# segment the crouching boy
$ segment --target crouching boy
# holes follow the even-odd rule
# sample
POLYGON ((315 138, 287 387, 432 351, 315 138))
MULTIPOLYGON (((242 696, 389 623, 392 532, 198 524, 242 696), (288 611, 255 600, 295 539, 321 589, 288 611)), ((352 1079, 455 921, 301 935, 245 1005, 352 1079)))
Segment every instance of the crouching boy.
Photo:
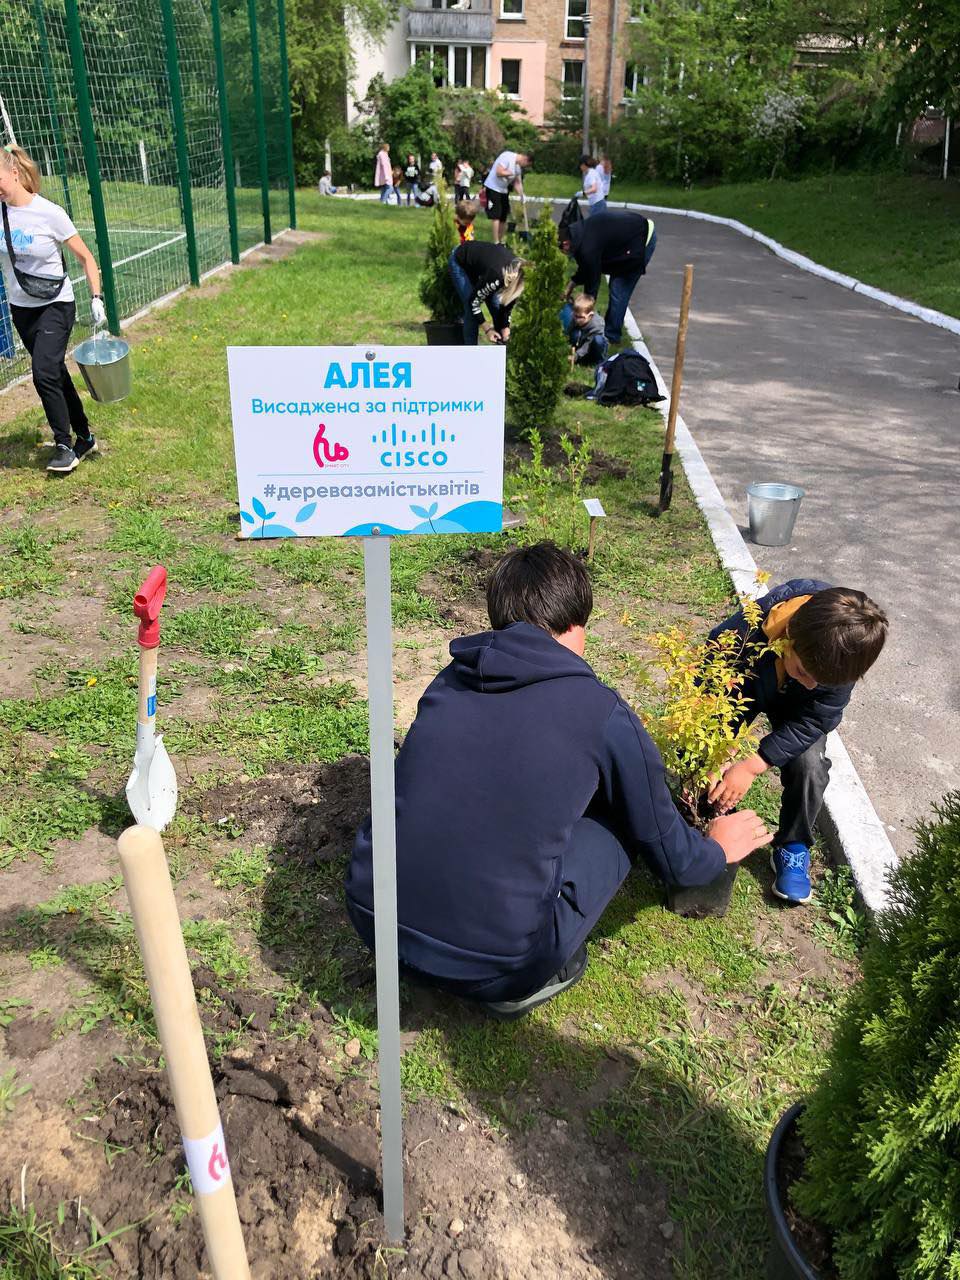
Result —
POLYGON ((608 345, 604 332, 604 322, 596 312, 594 296, 580 292, 573 300, 572 304, 565 304, 561 312, 561 321, 571 346, 570 363, 591 366, 601 363, 606 357, 608 345))
MULTIPOLYGON (((774 893, 788 903, 806 903, 811 899, 810 850, 829 775, 830 762, 825 753, 827 734, 838 727, 856 682, 870 669, 882 650, 888 625, 884 612, 862 592, 813 580, 796 579, 774 588, 759 601, 763 629, 748 636, 753 642, 781 641, 782 654, 767 652, 749 662, 744 692, 747 702, 744 718, 748 722, 764 712, 772 729, 761 741, 756 754, 728 766, 710 794, 722 813, 736 806, 755 778, 772 767, 779 768, 783 788, 779 824, 770 861, 775 874, 774 893)), ((750 630, 741 610, 711 631, 712 639, 730 628, 747 637, 750 630)))
MULTIPOLYGON (((706 883, 773 837, 751 811, 719 817, 706 836, 686 825, 668 791, 661 757, 639 721, 617 693, 600 682, 583 656, 593 594, 585 565, 549 542, 510 551, 496 566, 486 587, 491 630, 451 642, 451 661, 426 689, 396 762, 397 876, 400 959, 408 975, 477 1001, 495 1018, 515 1019, 579 981, 587 966, 586 939, 638 857, 664 880, 683 885, 706 883)), ((368 819, 358 834, 346 880, 347 906, 359 934, 372 949, 374 940, 371 827, 368 819)))

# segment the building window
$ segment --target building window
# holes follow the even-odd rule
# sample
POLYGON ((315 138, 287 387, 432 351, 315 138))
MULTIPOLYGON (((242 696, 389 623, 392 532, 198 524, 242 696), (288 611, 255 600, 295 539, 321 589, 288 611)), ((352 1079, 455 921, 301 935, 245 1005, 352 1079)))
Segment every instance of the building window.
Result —
POLYGON ((640 22, 646 14, 647 0, 630 0, 628 11, 627 21, 633 23, 640 22))
POLYGON ((524 16, 524 0, 501 0, 501 6, 500 15, 501 19, 510 20, 522 19, 524 16))
POLYGON ((521 61, 517 59, 502 59, 501 64, 501 75, 500 86, 504 93, 511 97, 520 97, 520 73, 521 61))
POLYGON ((636 94, 640 87, 648 83, 646 69, 639 64, 628 62, 625 67, 623 94, 625 99, 636 94))
POLYGON ((565 101, 575 99, 581 96, 583 83, 583 60, 573 61, 564 60, 562 66, 561 99, 565 101))
POLYGON ((585 40, 585 32, 583 18, 587 12, 588 0, 566 0, 565 39, 585 40))
POLYGON ((438 88, 447 85, 459 87, 471 86, 482 91, 486 86, 486 50, 484 46, 433 44, 411 44, 411 65, 422 61, 432 68, 434 81, 438 88))
POLYGON ((457 87, 466 87, 468 83, 468 48, 464 46, 454 46, 453 51, 454 70, 452 83, 457 87))

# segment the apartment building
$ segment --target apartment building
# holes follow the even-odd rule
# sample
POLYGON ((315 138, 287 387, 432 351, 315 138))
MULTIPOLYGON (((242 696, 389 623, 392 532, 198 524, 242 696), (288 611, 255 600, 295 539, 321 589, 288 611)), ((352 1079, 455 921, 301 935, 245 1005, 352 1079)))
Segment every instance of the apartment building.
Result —
POLYGON ((360 60, 355 96, 362 99, 370 79, 378 71, 391 80, 422 56, 430 56, 438 81, 451 86, 500 89, 526 111, 534 125, 543 125, 560 98, 580 98, 585 68, 591 103, 610 119, 620 112, 625 92, 633 86, 633 71, 625 55, 625 35, 641 0, 407 0, 407 6, 380 50, 366 51, 360 60))

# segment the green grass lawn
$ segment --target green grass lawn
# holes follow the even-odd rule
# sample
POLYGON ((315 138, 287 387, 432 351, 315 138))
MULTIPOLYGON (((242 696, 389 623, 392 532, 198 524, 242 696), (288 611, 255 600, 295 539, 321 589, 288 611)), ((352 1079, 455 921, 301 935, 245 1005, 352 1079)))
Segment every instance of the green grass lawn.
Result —
MULTIPOLYGON (((29 906, 0 917, 0 987, 14 1001, 48 970, 56 970, 55 1014, 64 1035, 114 1023, 135 1039, 154 1034, 147 994, 115 876, 88 875, 76 852, 91 827, 112 837, 129 821, 123 798, 136 715, 136 657, 130 595, 148 568, 161 559, 171 572, 161 654, 160 719, 181 779, 181 810, 166 838, 192 955, 226 981, 278 990, 291 1005, 305 993, 333 1008, 339 1029, 372 1056, 376 1043, 372 985, 353 978, 365 956, 345 917, 339 888, 349 849, 345 840, 332 860, 293 859, 280 840, 261 846, 230 813, 209 812, 204 796, 233 785, 252 797, 270 775, 366 752, 360 552, 354 541, 236 542, 238 522, 224 345, 422 342, 416 284, 429 215, 306 196, 301 200, 301 226, 322 236, 280 260, 232 273, 151 318, 134 332, 135 391, 126 403, 93 407, 102 452, 63 480, 45 475, 36 408, 0 425, 0 651, 17 661, 17 686, 0 700, 0 898, 16 903, 20 874, 45 866, 50 882, 29 906)), ((828 913, 853 901, 847 881, 819 866, 820 906, 787 914, 771 902, 763 857, 738 878, 733 908, 726 920, 690 922, 665 912, 660 888, 639 872, 598 926, 587 977, 577 988, 517 1025, 484 1022, 453 1001, 404 992, 404 1028, 412 1033, 402 1067, 407 1098, 458 1099, 480 1108, 509 1140, 562 1088, 568 1112, 583 1110, 593 1133, 624 1142, 666 1185, 683 1240, 677 1275, 752 1280, 762 1274, 761 1155, 774 1118, 814 1079, 837 1001, 849 980, 858 929, 837 930, 828 913), (617 1087, 601 1088, 611 1059, 626 1073, 617 1087)), ((586 480, 566 463, 557 438, 586 441, 594 461, 586 490, 608 510, 593 570, 597 603, 586 656, 641 709, 651 697, 643 633, 682 619, 703 630, 729 608, 732 590, 681 475, 669 514, 652 518, 662 444, 660 415, 566 399, 548 431, 547 471, 535 476, 522 443, 509 436, 507 502, 532 514, 527 528, 514 535, 397 539, 392 553, 401 729, 459 625, 484 626, 468 550, 550 535, 577 548, 586 544, 586 520, 578 497, 586 480)), ((770 817, 777 797, 764 786, 750 799, 770 817)), ((210 1038, 213 1055, 236 1043, 210 1038)))
MULTIPOLYGON (((686 188, 614 180, 610 199, 694 209, 737 219, 825 265, 875 286, 955 316, 960 314, 960 183, 891 173, 874 174, 839 174, 788 181, 780 180, 686 188)), ((579 185, 578 177, 533 172, 525 183, 528 194, 572 195, 579 185)))

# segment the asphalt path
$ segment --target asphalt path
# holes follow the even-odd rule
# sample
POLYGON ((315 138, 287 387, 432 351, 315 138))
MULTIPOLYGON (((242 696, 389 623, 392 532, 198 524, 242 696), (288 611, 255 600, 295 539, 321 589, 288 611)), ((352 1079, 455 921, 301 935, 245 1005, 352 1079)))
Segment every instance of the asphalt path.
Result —
POLYGON ((844 741, 896 849, 906 853, 913 845, 912 825, 948 790, 960 787, 960 399, 960 338, 794 268, 732 229, 661 213, 656 253, 630 307, 669 386, 684 262, 694 263, 695 275, 680 408, 734 517, 748 539, 745 486, 752 481, 788 481, 806 489, 790 547, 751 546, 755 559, 777 581, 808 576, 864 590, 886 609, 892 628, 883 654, 856 691, 840 728, 844 741))

